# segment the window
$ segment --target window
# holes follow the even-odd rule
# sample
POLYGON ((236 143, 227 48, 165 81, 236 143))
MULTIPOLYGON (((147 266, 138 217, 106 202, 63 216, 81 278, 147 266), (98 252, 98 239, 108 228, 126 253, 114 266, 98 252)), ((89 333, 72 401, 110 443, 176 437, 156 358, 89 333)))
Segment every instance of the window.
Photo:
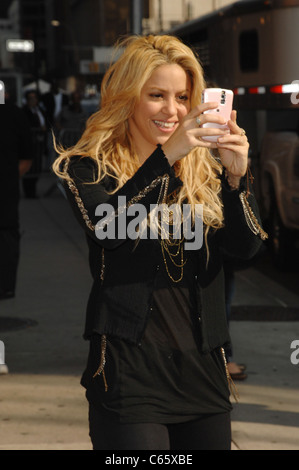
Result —
POLYGON ((239 39, 239 52, 240 68, 242 72, 253 72, 258 70, 259 66, 259 41, 258 34, 257 30, 249 30, 241 33, 239 39))

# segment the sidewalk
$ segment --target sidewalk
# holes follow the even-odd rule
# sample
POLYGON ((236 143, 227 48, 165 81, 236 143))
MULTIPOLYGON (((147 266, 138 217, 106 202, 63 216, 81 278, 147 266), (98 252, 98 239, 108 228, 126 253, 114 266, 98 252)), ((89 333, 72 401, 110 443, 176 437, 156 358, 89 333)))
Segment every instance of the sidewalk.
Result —
MULTIPOLYGON (((21 200, 22 239, 17 294, 16 299, 0 302, 0 318, 8 317, 22 319, 31 327, 0 333, 0 337, 5 343, 6 362, 9 369, 9 375, 0 376, 1 391, 0 404, 0 449, 91 449, 88 431, 88 408, 83 389, 80 385, 80 377, 85 365, 88 345, 82 338, 86 304, 91 283, 87 260, 87 253, 84 236, 60 191, 55 189, 49 197, 32 200, 21 200)), ((53 183, 51 176, 47 175, 39 182, 40 194, 44 194, 53 183)))
POLYGON ((232 415, 233 440, 237 447, 243 450, 299 450, 299 365, 292 365, 290 357, 293 351, 290 347, 293 340, 299 340, 299 290, 295 293, 266 276, 254 268, 237 272, 237 281, 234 305, 237 312, 244 305, 253 307, 262 317, 260 321, 233 321, 230 326, 235 358, 238 362, 247 364, 248 379, 243 382, 236 382, 240 397, 239 403, 235 405, 232 415), (287 312, 294 311, 298 321, 262 321, 263 317, 269 319, 280 309, 282 313, 282 318, 287 318, 287 312))
MULTIPOLYGON (((6 362, 9 368, 9 374, 0 376, 0 449, 33 449, 90 450, 91 446, 88 434, 88 408, 83 389, 79 383, 86 359, 88 345, 82 338, 85 315, 85 309, 91 283, 87 260, 87 250, 83 233, 70 210, 67 202, 59 190, 55 189, 49 197, 21 201, 22 241, 17 294, 15 299, 0 302, 0 326, 5 324, 5 319, 15 319, 15 328, 0 332, 0 338, 5 344, 6 362), (23 320, 25 327, 17 329, 17 320, 23 320)), ((231 327, 236 360, 247 364, 248 378, 246 382, 236 383, 240 397, 239 404, 234 404, 233 419, 233 449, 278 449, 299 449, 299 367, 290 363, 290 342, 299 338, 299 322, 233 321, 231 327)), ((275 305, 279 301, 299 307, 299 295, 292 294, 253 269, 238 273, 235 305, 275 305), (277 294, 277 298, 270 295, 273 291, 277 294)), ((40 193, 44 195, 53 182, 51 175, 44 175, 40 183, 40 193)))

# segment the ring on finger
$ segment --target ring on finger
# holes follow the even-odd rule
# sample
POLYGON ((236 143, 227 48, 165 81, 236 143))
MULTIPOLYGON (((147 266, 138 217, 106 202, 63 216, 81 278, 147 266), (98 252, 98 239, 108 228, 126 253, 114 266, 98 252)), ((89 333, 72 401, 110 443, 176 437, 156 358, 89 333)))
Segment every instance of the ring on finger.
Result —
POLYGON ((246 134, 245 130, 243 129, 241 129, 241 133, 240 134, 241 136, 245 136, 246 134))
POLYGON ((201 121, 200 116, 197 116, 196 118, 196 122, 198 125, 199 127, 201 125, 201 121))

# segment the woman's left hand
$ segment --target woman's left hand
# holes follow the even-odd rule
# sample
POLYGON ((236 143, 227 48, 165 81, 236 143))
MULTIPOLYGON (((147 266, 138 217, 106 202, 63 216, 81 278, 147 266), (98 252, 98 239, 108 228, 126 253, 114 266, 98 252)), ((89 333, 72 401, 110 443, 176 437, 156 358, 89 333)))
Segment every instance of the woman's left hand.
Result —
POLYGON ((236 122, 236 118, 237 114, 235 110, 231 113, 231 120, 227 122, 231 133, 218 138, 217 145, 222 163, 226 170, 231 180, 233 179, 236 181, 245 175, 247 169, 249 144, 244 130, 239 127, 236 122))

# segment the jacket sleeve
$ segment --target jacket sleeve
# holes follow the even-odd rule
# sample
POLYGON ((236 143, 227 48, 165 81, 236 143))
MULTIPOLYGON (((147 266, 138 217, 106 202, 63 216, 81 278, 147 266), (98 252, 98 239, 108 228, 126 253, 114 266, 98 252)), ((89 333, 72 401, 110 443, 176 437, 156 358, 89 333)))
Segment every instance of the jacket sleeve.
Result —
POLYGON ((224 254, 233 257, 246 260, 250 259, 256 255, 264 242, 262 241, 269 237, 263 229, 258 206, 250 183, 246 181, 246 177, 242 178, 239 190, 231 190, 223 174, 222 179, 222 196, 224 215, 224 228, 219 231, 220 245, 224 254))
MULTIPOLYGON (((112 249, 123 243, 128 235, 127 230, 125 237, 117 235, 113 237, 105 236, 103 232, 112 233, 114 229, 118 219, 130 206, 141 204, 147 214, 150 209, 151 204, 157 204, 161 193, 166 189, 168 194, 183 184, 176 176, 162 150, 160 145, 157 148, 132 177, 115 193, 109 194, 113 188, 112 178, 105 178, 98 183, 94 183, 97 172, 96 165, 92 159, 84 157, 73 157, 68 165, 67 172, 71 179, 64 182, 67 195, 78 221, 92 238, 104 248, 112 249)), ((124 218, 126 230, 133 217, 133 216, 124 218)))

